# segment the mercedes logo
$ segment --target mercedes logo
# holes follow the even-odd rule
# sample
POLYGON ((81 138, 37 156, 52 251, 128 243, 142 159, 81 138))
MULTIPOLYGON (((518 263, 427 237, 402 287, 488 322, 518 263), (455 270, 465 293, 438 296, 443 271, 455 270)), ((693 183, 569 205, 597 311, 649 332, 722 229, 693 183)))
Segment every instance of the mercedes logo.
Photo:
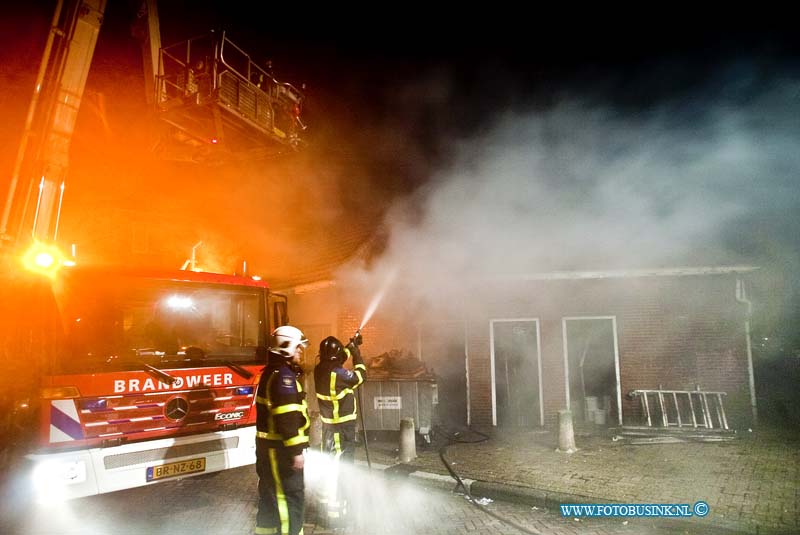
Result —
POLYGON ((175 397, 167 402, 165 408, 165 414, 167 418, 176 421, 182 420, 188 414, 189 408, 189 403, 184 397, 175 397))

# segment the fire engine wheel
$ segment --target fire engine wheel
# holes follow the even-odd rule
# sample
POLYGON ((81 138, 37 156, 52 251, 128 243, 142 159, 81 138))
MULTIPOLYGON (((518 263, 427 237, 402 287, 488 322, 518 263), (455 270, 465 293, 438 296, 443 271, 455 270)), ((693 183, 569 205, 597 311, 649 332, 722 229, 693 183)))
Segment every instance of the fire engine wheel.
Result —
POLYGON ((13 462, 15 451, 13 436, 12 432, 13 428, 10 415, 5 415, 0 421, 0 473, 4 474, 8 473, 10 467, 15 463, 13 462))
POLYGON ((0 449, 0 486, 3 481, 14 476, 22 467, 21 461, 24 461, 24 452, 18 444, 14 444, 13 441, 7 441, 0 449), (12 442, 11 444, 7 443, 12 442))
MULTIPOLYGON (((0 433, 0 440, 2 440, 2 445, 0 448, 0 500, 6 501, 8 497, 4 496, 5 492, 12 490, 16 487, 15 482, 24 474, 23 463, 23 452, 20 446, 8 434, 8 429, 6 426, 0 433)), ((20 493, 13 499, 23 502, 27 499, 26 493, 17 489, 14 494, 20 493)))
POLYGON ((11 459, 12 455, 11 448, 5 445, 0 448, 0 473, 7 473, 8 469, 11 464, 11 459))

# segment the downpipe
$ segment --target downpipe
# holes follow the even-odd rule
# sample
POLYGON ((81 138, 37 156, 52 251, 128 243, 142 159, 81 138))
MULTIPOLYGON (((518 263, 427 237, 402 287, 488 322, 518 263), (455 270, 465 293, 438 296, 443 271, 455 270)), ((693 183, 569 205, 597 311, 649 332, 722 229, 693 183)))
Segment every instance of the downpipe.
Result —
POLYGON ((758 422, 757 405, 754 378, 754 370, 752 349, 751 332, 752 303, 747 297, 746 290, 744 282, 741 278, 737 278, 735 295, 737 302, 744 304, 746 307, 745 332, 746 340, 746 347, 748 370, 748 376, 750 391, 750 403, 754 427, 758 422))

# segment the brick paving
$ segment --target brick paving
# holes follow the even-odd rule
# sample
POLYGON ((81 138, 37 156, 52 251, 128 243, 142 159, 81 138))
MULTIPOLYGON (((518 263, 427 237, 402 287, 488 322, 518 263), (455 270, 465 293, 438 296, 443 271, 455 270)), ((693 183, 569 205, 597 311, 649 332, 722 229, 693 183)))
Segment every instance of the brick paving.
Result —
MULTIPOLYGON (((212 475, 165 481, 154 485, 80 499, 64 503, 32 508, 19 515, 14 524, 4 525, 0 517, 0 534, 28 535, 252 535, 255 520, 257 479, 253 467, 243 467, 212 475)), ((521 532, 470 504, 464 496, 420 484, 388 478, 378 471, 371 475, 362 469, 357 480, 362 484, 355 502, 357 524, 346 531, 347 535, 517 535, 521 532)), ((557 511, 508 502, 494 501, 483 505, 491 512, 524 527, 531 532, 552 535, 675 535, 675 531, 660 525, 656 519, 562 518, 557 511)), ((312 487, 307 498, 305 535, 334 535, 316 523, 315 505, 312 487)), ((708 530, 702 530, 703 535, 712 535, 708 530)))
MULTIPOLYGON (((769 433, 752 434, 731 442, 631 445, 597 436, 577 436, 579 451, 571 455, 556 452, 554 435, 530 432, 499 436, 477 443, 457 443, 447 447, 447 457, 461 477, 476 480, 469 485, 476 497, 500 494, 487 507, 528 527, 553 534, 627 534, 679 532, 684 533, 738 532, 751 533, 799 533, 800 439, 769 433), (664 519, 563 519, 558 513, 558 502, 689 503, 702 499, 710 504, 710 515, 688 523, 674 523, 664 519)), ((10 529, 0 529, 2 533, 181 534, 251 534, 255 515, 255 470, 250 466, 215 474, 166 482, 146 487, 76 500, 38 512, 24 512, 10 529)), ((516 533, 468 504, 464 497, 441 491, 453 489, 454 483, 447 477, 431 480, 421 476, 447 473, 436 448, 418 449, 419 457, 407 465, 396 464, 396 442, 371 442, 371 459, 376 467, 396 465, 388 471, 398 479, 412 471, 409 486, 398 480, 385 484, 371 477, 359 477, 366 487, 359 490, 362 523, 349 533, 356 535, 378 535, 382 533, 430 533, 436 535, 471 533, 516 533)), ((307 518, 306 535, 325 535, 329 533, 317 526, 312 504, 307 518)), ((470 440, 479 437, 465 433, 461 439, 470 440)), ((364 449, 358 450, 358 457, 363 461, 364 449)))
MULTIPOLYGON (((551 505, 563 498, 588 503, 602 501, 618 503, 692 503, 702 500, 710 505, 710 515, 692 520, 698 527, 709 524, 747 533, 800 533, 800 515, 798 509, 800 494, 800 435, 766 431, 743 436, 728 442, 701 443, 697 442, 635 445, 597 435, 578 435, 575 440, 579 449, 574 455, 556 451, 557 436, 540 432, 520 432, 496 436, 478 443, 455 443, 447 447, 446 456, 461 477, 500 485, 504 487, 539 491, 527 493, 535 503, 549 496, 551 505)), ((418 471, 447 475, 447 471, 435 448, 418 449, 418 458, 408 464, 418 471)), ((370 460, 377 463, 393 464, 397 453, 390 443, 373 443, 370 460)), ((466 432, 461 438, 465 440, 478 440, 479 436, 466 432)))

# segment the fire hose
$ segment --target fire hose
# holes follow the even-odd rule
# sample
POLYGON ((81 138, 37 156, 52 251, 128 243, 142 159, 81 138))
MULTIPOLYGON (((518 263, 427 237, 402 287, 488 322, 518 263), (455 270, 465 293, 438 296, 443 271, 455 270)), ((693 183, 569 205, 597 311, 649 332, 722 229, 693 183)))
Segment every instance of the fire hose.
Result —
POLYGON ((358 412, 362 430, 364 442, 365 452, 368 468, 371 472, 371 465, 369 449, 368 443, 367 432, 364 420, 363 401, 362 403, 361 388, 356 389, 358 399, 358 403, 361 408, 358 412))
MULTIPOLYGON (((371 463, 368 443, 367 432, 364 420, 363 401, 362 402, 361 388, 355 388, 358 400, 358 406, 362 409, 357 411, 363 435, 366 459, 367 461, 368 469, 371 470, 371 463)), ((359 328, 350 340, 350 344, 354 346, 362 345, 363 339, 359 328)))
POLYGON ((439 456, 445 467, 457 483, 455 490, 462 489, 467 500, 473 505, 483 512, 523 533, 535 535, 543 535, 540 531, 522 526, 492 511, 485 507, 475 498, 471 494, 468 488, 452 467, 451 463, 446 459, 445 454, 448 448, 456 443, 478 443, 486 440, 490 437, 482 433, 475 431, 471 432, 482 436, 483 438, 473 441, 469 441, 461 440, 457 438, 458 433, 453 434, 445 433, 449 441, 443 447, 439 449, 439 456))

